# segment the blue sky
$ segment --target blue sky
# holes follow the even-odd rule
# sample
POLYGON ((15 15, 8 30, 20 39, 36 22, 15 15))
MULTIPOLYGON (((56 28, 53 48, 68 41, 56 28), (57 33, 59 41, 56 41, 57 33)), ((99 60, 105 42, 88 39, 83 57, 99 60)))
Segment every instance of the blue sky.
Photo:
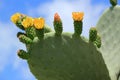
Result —
POLYGON ((110 6, 109 0, 1 0, 0 3, 0 43, 0 80, 36 80, 34 76, 31 73, 28 67, 27 62, 19 58, 18 59, 17 53, 16 53, 18 49, 25 49, 25 45, 19 42, 19 41, 16 36, 17 32, 20 31, 10 20, 10 16, 15 13, 18 12, 34 17, 44 17, 46 21, 47 24, 51 26, 51 28, 53 28, 52 25, 53 17, 55 12, 58 12, 60 15, 63 22, 64 27, 64 31, 71 32, 73 32, 73 25, 71 16, 71 12, 76 11, 83 11, 85 14, 84 18, 83 35, 87 37, 88 35, 88 31, 91 26, 95 26, 98 20, 98 19, 104 10, 110 6))

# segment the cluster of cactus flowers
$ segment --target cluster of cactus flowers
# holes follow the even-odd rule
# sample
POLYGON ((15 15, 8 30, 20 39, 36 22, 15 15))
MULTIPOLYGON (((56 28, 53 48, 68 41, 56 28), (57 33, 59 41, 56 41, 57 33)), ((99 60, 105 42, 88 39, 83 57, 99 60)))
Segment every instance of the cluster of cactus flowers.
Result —
MULTIPOLYGON (((19 13, 15 13, 11 18, 11 20, 15 25, 16 23, 16 26, 25 31, 25 33, 19 32, 18 32, 17 36, 21 42, 25 43, 26 45, 31 44, 34 38, 35 36, 36 38, 36 33, 37 32, 37 33, 41 33, 41 35, 39 35, 39 38, 41 38, 41 40, 44 35, 44 28, 45 22, 44 18, 35 18, 29 17, 25 15, 19 13), (36 32, 35 32, 35 30, 36 30, 36 32)), ((18 53, 18 55, 24 59, 27 59, 29 55, 27 54, 23 54, 26 53, 24 50, 19 50, 18 53)), ((49 30, 48 31, 49 33, 49 30)))
MULTIPOLYGON (((34 38, 37 36, 40 40, 44 38, 44 33, 50 32, 53 31, 49 28, 47 26, 46 28, 45 19, 41 17, 39 18, 33 18, 20 13, 15 13, 15 14, 11 16, 11 20, 16 26, 25 31, 25 33, 19 32, 18 32, 17 36, 21 42, 25 43, 27 46, 27 44, 31 44, 32 43, 34 38)), ((72 15, 72 17, 74 21, 74 32, 73 36, 80 37, 80 36, 82 32, 83 24, 82 20, 83 20, 84 13, 82 12, 73 12, 72 15)), ((91 27, 89 33, 89 42, 93 42, 99 49, 101 46, 101 39, 95 27, 91 27)), ((55 13, 54 17, 53 26, 54 24, 55 34, 57 36, 61 36, 62 32, 63 32, 63 28, 62 21, 59 15, 57 14, 59 13, 55 13)), ((18 56, 24 59, 27 59, 29 55, 25 53, 27 52, 23 50, 19 50, 18 52, 18 56)))

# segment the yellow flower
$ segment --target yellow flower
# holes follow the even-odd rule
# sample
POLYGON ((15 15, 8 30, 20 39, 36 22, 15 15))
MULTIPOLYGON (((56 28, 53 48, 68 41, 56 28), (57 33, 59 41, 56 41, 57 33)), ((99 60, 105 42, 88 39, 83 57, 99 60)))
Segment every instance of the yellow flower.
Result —
POLYGON ((15 13, 15 14, 11 16, 11 21, 16 24, 16 23, 19 19, 20 21, 21 15, 20 13, 15 13))
POLYGON ((37 29, 43 29, 44 27, 45 22, 44 18, 35 18, 34 21, 34 27, 37 29))
POLYGON ((27 27, 33 26, 33 18, 29 17, 25 17, 27 18, 23 19, 22 24, 24 28, 29 28, 27 27))
POLYGON ((73 12, 72 15, 73 20, 76 21, 82 21, 83 19, 84 13, 82 12, 73 12))

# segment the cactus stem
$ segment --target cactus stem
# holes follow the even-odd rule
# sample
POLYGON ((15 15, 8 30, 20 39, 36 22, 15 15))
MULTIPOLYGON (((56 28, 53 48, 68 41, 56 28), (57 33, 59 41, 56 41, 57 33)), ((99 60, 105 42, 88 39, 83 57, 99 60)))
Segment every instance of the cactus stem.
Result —
POLYGON ((44 28, 40 29, 36 29, 36 35, 38 36, 39 40, 43 39, 44 37, 44 28))
POLYGON ((23 21, 20 20, 16 22, 16 26, 23 30, 25 30, 25 29, 21 23, 23 21))
POLYGON ((18 51, 17 54, 20 58, 24 59, 28 59, 30 55, 30 54, 25 51, 21 49, 21 50, 18 51))
POLYGON ((61 21, 54 21, 54 23, 55 35, 57 36, 61 35, 63 30, 62 23, 61 21))
POLYGON ((55 34, 56 36, 60 36, 62 34, 63 28, 62 22, 60 17, 58 13, 55 13, 54 17, 53 26, 54 24, 55 34))
POLYGON ((32 27, 29 27, 25 29, 26 33, 26 34, 29 38, 33 40, 36 35, 35 30, 35 28, 31 26, 32 27))
POLYGON ((96 40, 97 36, 97 31, 95 27, 91 27, 89 33, 89 40, 90 42, 94 42, 96 40))
POLYGON ((74 21, 74 35, 79 36, 81 35, 82 31, 82 27, 83 25, 82 21, 74 21))

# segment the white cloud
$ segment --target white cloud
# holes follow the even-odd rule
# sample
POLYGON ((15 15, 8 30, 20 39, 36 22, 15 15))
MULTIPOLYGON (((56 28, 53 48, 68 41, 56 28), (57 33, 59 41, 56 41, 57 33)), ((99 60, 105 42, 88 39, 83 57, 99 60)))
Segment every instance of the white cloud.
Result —
POLYGON ((28 14, 32 16, 38 16, 45 15, 46 23, 50 25, 51 26, 53 26, 53 19, 54 13, 58 12, 61 17, 62 21, 63 21, 64 31, 67 32, 65 31, 69 32, 73 32, 74 31, 73 27, 72 12, 75 11, 81 11, 85 13, 84 19, 83 22, 84 22, 83 26, 84 24, 83 29, 83 34, 84 36, 88 36, 89 28, 96 25, 97 22, 99 17, 100 17, 101 12, 106 8, 106 5, 102 4, 93 5, 91 2, 93 1, 91 0, 84 0, 86 1, 80 0, 75 0, 77 1, 73 0, 55 0, 52 2, 46 3, 37 7, 37 8, 30 9, 28 14))
POLYGON ((6 70, 6 66, 10 65, 13 66, 14 69, 20 71, 17 73, 21 73, 21 76, 23 76, 23 80, 31 80, 33 77, 29 70, 28 65, 27 67, 27 62, 22 60, 23 59, 18 58, 17 53, 17 49, 25 49, 25 45, 19 42, 19 41, 16 36, 16 35, 19 30, 14 24, 10 23, 6 23, 0 22, 0 72, 1 74, 3 70, 4 71, 5 68, 6 70))
POLYGON ((22 78, 22 80, 35 80, 35 78, 31 72, 28 66, 27 61, 19 58, 20 59, 16 58, 17 61, 16 61, 14 65, 14 69, 18 70, 20 72, 17 72, 21 74, 20 75, 22 78))
POLYGON ((31 73, 29 68, 28 67, 24 67, 24 65, 21 70, 22 70, 21 73, 23 77, 24 80, 36 80, 34 76, 33 78, 33 75, 31 73))
POLYGON ((0 21, 0 38, 1 36, 0 41, 0 71, 2 71, 2 70, 5 66, 6 65, 10 63, 8 62, 12 60, 10 58, 11 52, 13 48, 12 46, 15 46, 16 40, 16 38, 14 36, 14 28, 12 28, 10 24, 6 23, 1 23, 0 21))
MULTIPOLYGON (((14 60, 13 65, 14 69, 20 71, 17 73, 20 73, 20 77, 21 76, 23 80, 35 80, 35 78, 32 73, 31 73, 28 65, 26 60, 24 60, 17 57, 19 56, 15 56, 15 62, 14 60)), ((23 48, 22 47, 22 49, 23 49, 23 48)))

